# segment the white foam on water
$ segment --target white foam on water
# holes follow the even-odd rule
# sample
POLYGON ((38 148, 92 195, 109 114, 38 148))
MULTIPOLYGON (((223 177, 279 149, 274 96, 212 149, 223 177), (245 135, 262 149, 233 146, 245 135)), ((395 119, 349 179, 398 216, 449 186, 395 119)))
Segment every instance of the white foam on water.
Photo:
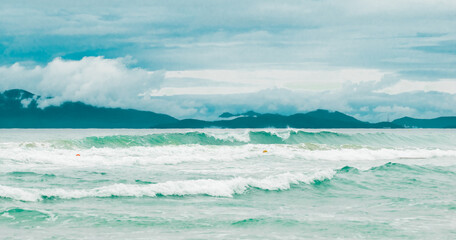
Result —
POLYGON ((32 147, 16 146, 0 150, 0 157, 5 167, 9 164, 18 165, 31 164, 47 166, 78 166, 82 167, 99 166, 127 166, 170 165, 192 162, 237 162, 249 159, 261 159, 268 157, 292 161, 301 161, 305 160, 312 161, 318 160, 333 161, 364 161, 406 159, 429 159, 443 157, 456 157, 456 150, 428 149, 401 149, 383 148, 379 149, 361 148, 356 149, 350 148, 322 148, 312 151, 307 145, 271 145, 249 144, 240 146, 213 146, 191 145, 173 145, 150 147, 108 148, 74 149, 57 149, 50 147, 32 147), (267 153, 262 152, 267 149, 267 153))
POLYGON ((0 197, 13 199, 17 200, 28 201, 35 201, 41 198, 37 195, 35 190, 25 189, 0 185, 0 197))
POLYGON ((249 130, 246 130, 242 131, 204 131, 200 132, 203 133, 208 136, 213 137, 220 140, 235 142, 242 142, 246 143, 250 142, 250 137, 249 133, 252 132, 249 130))
POLYGON ((252 147, 246 146, 239 147, 219 146, 183 145, 178 146, 142 147, 120 148, 98 148, 71 150, 64 149, 42 148, 13 148, 0 152, 0 159, 5 159, 11 162, 27 164, 38 164, 64 166, 88 166, 111 165, 146 165, 177 164, 185 162, 233 161, 234 160, 258 156, 261 150, 251 150, 252 147))
POLYGON ((285 130, 273 129, 269 129, 268 132, 270 132, 270 133, 275 135, 279 137, 283 140, 287 140, 290 136, 292 132, 294 133, 298 132, 297 131, 290 129, 285 130))
POLYGON ((226 180, 204 179, 176 181, 170 181, 154 184, 145 185, 125 184, 116 184, 90 189, 64 189, 60 188, 46 189, 19 188, 0 185, 0 197, 23 201, 38 201, 46 197, 55 197, 63 199, 69 199, 93 197, 109 197, 113 196, 132 197, 154 197, 158 195, 171 196, 200 195, 207 195, 217 197, 231 197, 235 194, 241 194, 250 188, 258 188, 264 190, 285 190, 290 189, 291 185, 301 183, 310 184, 316 181, 321 181, 327 179, 331 179, 336 172, 332 170, 317 171, 312 175, 306 175, 299 173, 289 173, 289 172, 260 179, 238 177, 226 180))

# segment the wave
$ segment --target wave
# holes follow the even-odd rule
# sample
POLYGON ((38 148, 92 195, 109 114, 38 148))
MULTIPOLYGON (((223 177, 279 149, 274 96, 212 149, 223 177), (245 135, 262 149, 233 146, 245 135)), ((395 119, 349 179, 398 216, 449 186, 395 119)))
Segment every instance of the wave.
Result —
POLYGON ((203 179, 195 180, 171 181, 153 184, 115 184, 92 189, 72 190, 58 188, 52 189, 35 189, 19 188, 0 185, 0 197, 23 201, 36 201, 55 198, 64 199, 74 199, 92 197, 145 197, 168 196, 205 195, 217 197, 231 197, 236 194, 241 194, 252 188, 270 191, 285 190, 290 189, 291 185, 301 183, 310 184, 317 183, 332 178, 335 173, 332 169, 327 171, 321 171, 309 176, 298 173, 285 173, 261 179, 239 177, 226 180, 203 179))
POLYGON ((53 174, 44 174, 33 172, 32 172, 14 171, 13 172, 9 172, 5 174, 10 176, 17 177, 37 177, 50 178, 54 178, 57 176, 53 174))
MULTIPOLYGON (((56 188, 48 189, 22 188, 0 185, 0 198, 4 198, 22 201, 40 201, 46 199, 65 199, 123 197, 142 197, 175 196, 203 195, 215 197, 232 197, 235 195, 244 194, 250 189, 255 189, 263 191, 282 191, 291 189, 295 185, 301 184, 318 186, 326 182, 336 184, 348 184, 353 187, 367 184, 371 184, 378 189, 378 183, 376 179, 383 178, 387 182, 392 175, 401 179, 407 176, 414 178, 435 179, 441 179, 441 181, 446 181, 448 186, 453 186, 452 181, 449 180, 449 176, 454 177, 456 174, 454 167, 429 166, 408 165, 397 163, 389 162, 378 166, 372 167, 366 170, 362 170, 355 167, 347 166, 337 169, 329 169, 316 172, 313 174, 291 173, 286 173, 275 175, 260 179, 248 177, 238 177, 224 180, 216 179, 202 179, 192 180, 170 181, 158 183, 137 182, 137 184, 128 184, 120 183, 89 189, 70 189, 56 188), (368 174, 361 177, 360 174, 368 174)), ((401 182, 397 182, 394 184, 401 184, 401 182)))
MULTIPOLYGON (((423 159, 456 158, 456 150, 428 149, 419 149, 415 148, 405 149, 399 148, 395 149, 387 148, 374 149, 367 147, 360 147, 351 145, 333 146, 314 144, 302 144, 300 145, 267 145, 216 146, 186 145, 169 145, 153 147, 105 148, 67 149, 39 148, 25 149, 18 147, 0 151, 0 159, 8 159, 2 161, 6 164, 10 164, 14 166, 26 164, 37 169, 48 166, 71 166, 80 167, 103 166, 140 166, 163 165, 173 165, 195 162, 231 162, 270 158, 285 160, 296 162, 303 161, 363 161, 409 159, 423 159), (262 152, 267 149, 267 153, 262 152)), ((32 177, 33 173, 22 172, 8 173, 13 176, 19 176, 26 175, 32 177)), ((25 168, 29 170, 34 168, 25 168)))
POLYGON ((97 136, 88 137, 78 140, 63 140, 54 142, 54 146, 58 147, 69 148, 77 147, 82 148, 101 148, 105 147, 114 148, 119 148, 143 146, 153 146, 176 145, 186 145, 190 144, 207 145, 237 145, 246 144, 246 142, 239 141, 235 139, 220 139, 202 132, 189 132, 185 133, 167 133, 143 135, 118 135, 97 137, 97 136))
POLYGON ((55 220, 56 217, 51 213, 46 211, 40 210, 27 209, 23 208, 15 207, 17 208, 11 208, 1 211, 0 212, 0 223, 3 219, 9 222, 12 220, 18 221, 22 223, 30 221, 37 222, 35 221, 55 220))
MULTIPOLYGON (((276 130, 266 131, 253 131, 247 130, 243 132, 201 132, 197 131, 178 133, 162 133, 143 135, 123 135, 101 136, 93 136, 80 139, 52 141, 52 146, 58 148, 124 148, 142 146, 186 145, 192 144, 203 145, 222 145, 235 146, 249 144, 314 144, 335 145, 339 146, 343 145, 356 147, 365 146, 395 147, 400 146, 451 146, 452 140, 456 140, 454 135, 441 135, 437 134, 431 135, 422 134, 416 135, 411 135, 387 132, 354 133, 350 134, 326 131, 314 132, 309 132, 298 130, 290 130, 280 131, 276 130)), ((42 144, 30 143, 24 143, 22 146, 32 148, 42 146, 42 144)))
POLYGON ((370 168, 369 171, 376 172, 396 172, 400 174, 406 172, 412 173, 419 174, 431 173, 442 174, 446 176, 456 176, 456 172, 452 170, 454 170, 454 166, 427 166, 411 165, 399 163, 389 162, 388 163, 378 166, 370 168))

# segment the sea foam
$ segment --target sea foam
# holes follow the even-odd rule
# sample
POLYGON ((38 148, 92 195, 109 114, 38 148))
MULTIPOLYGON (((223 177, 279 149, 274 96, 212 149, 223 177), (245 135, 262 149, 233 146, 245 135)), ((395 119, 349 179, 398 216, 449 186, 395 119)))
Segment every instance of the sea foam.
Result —
POLYGON ((263 190, 285 190, 290 189, 291 185, 300 183, 309 184, 327 179, 331 179, 334 175, 336 171, 330 170, 316 172, 312 175, 306 175, 299 173, 285 173, 276 175, 261 179, 238 177, 226 180, 206 179, 175 181, 169 181, 160 183, 144 185, 132 184, 114 184, 91 189, 64 189, 60 188, 44 189, 22 188, 12 187, 0 185, 0 197, 23 201, 38 201, 44 198, 52 198, 69 199, 93 197, 109 197, 113 196, 126 197, 155 197, 159 195, 166 196, 207 195, 217 197, 231 197, 236 194, 241 194, 250 188, 255 188, 263 190))
MULTIPOLYGON (((453 148, 452 142, 456 141, 455 137, 442 134, 414 135, 407 134, 406 132, 377 132, 355 133, 344 133, 328 131, 313 132, 298 130, 284 130, 271 129, 260 131, 261 130, 227 131, 204 130, 183 132, 171 132, 136 135, 123 135, 91 136, 73 139, 68 139, 52 140, 45 142, 23 142, 24 146, 31 147, 41 147, 50 144, 53 148, 74 149, 103 148, 125 148, 142 146, 147 147, 171 145, 222 145, 233 146, 249 144, 301 144, 308 143, 329 145, 334 146, 347 145, 389 147, 438 147, 453 148)), ((0 148, 3 148, 1 143, 0 148)))
POLYGON ((173 145, 150 147, 112 148, 68 149, 54 149, 50 147, 30 148, 18 146, 0 151, 0 158, 5 162, 5 166, 29 164, 38 167, 54 167, 63 166, 80 167, 103 166, 145 166, 205 162, 228 162, 243 161, 251 159, 262 159, 268 157, 274 157, 278 159, 293 161, 313 161, 317 160, 334 161, 362 161, 408 159, 429 159, 441 157, 456 158, 456 150, 416 148, 371 148, 348 145, 335 147, 325 145, 305 144, 298 145, 252 145, 230 146, 173 145), (262 152, 266 149, 267 153, 262 152))

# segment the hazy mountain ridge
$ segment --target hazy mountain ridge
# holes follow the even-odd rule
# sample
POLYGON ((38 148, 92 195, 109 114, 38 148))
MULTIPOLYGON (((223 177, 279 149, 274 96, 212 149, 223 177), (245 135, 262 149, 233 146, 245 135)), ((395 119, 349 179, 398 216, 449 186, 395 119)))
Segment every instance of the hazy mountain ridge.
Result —
POLYGON ((24 90, 14 89, 0 93, 0 127, 3 128, 149 128, 151 125, 177 122, 178 120, 168 115, 130 109, 96 107, 80 102, 66 102, 59 106, 50 106, 42 109, 38 107, 38 100, 40 97, 24 90))
POLYGON ((234 114, 227 112, 225 112, 220 115, 219 114, 219 118, 226 118, 243 117, 255 117, 262 114, 257 113, 253 111, 249 111, 244 113, 238 114, 234 114))
POLYGON ((44 108, 38 108, 38 102, 41 97, 25 90, 13 89, 0 93, 0 128, 456 128, 456 117, 441 117, 433 119, 418 119, 406 117, 389 122, 371 123, 362 121, 338 111, 333 112, 321 109, 306 113, 299 113, 288 116, 267 113, 263 114, 252 111, 236 114, 226 112, 220 115, 221 120, 209 121, 194 119, 179 120, 169 115, 131 109, 96 107, 80 102, 66 102, 59 106, 51 106, 44 108))
POLYGON ((419 119, 407 117, 400 118, 393 121, 393 123, 409 128, 456 128, 456 117, 452 116, 447 116, 449 117, 440 117, 432 119, 419 119))
POLYGON ((176 122, 168 124, 157 125, 155 128, 402 128, 401 126, 391 123, 376 123, 374 124, 358 120, 352 117, 339 112, 332 112, 320 109, 318 110, 306 113, 300 113, 288 116, 277 114, 261 114, 250 111, 243 114, 230 114, 224 113, 223 117, 227 117, 240 116, 230 120, 204 121, 202 120, 186 119, 176 122))

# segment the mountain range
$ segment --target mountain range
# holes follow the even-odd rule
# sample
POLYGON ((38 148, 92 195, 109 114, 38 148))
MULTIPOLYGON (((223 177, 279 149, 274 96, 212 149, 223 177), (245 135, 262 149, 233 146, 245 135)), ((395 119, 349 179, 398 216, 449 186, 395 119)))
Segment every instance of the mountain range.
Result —
POLYGON ((0 94, 0 128, 148 128, 155 124, 161 124, 178 122, 178 120, 168 115, 130 109, 96 107, 79 102, 66 102, 58 106, 50 106, 42 109, 38 107, 38 102, 41 97, 33 94, 24 90, 15 89, 6 91, 0 94))
POLYGON ((332 112, 320 109, 315 111, 287 116, 276 114, 263 114, 252 112, 252 111, 241 114, 237 114, 223 113, 219 118, 229 118, 231 119, 212 121, 207 121, 191 119, 186 119, 171 123, 159 124, 154 127, 159 128, 270 128, 268 127, 277 128, 401 128, 401 126, 389 122, 373 123, 364 122, 340 112, 332 112))
POLYGON ((441 117, 433 119, 418 119, 406 117, 389 122, 372 123, 361 121, 338 111, 318 110, 306 113, 300 113, 287 116, 276 114, 263 114, 250 111, 240 114, 224 113, 219 116, 220 120, 208 121, 193 119, 187 119, 179 120, 169 115, 131 109, 111 108, 93 106, 80 102, 66 102, 58 106, 49 106, 41 109, 38 104, 41 97, 20 89, 13 89, 0 93, 0 128, 456 128, 456 117, 441 117))

